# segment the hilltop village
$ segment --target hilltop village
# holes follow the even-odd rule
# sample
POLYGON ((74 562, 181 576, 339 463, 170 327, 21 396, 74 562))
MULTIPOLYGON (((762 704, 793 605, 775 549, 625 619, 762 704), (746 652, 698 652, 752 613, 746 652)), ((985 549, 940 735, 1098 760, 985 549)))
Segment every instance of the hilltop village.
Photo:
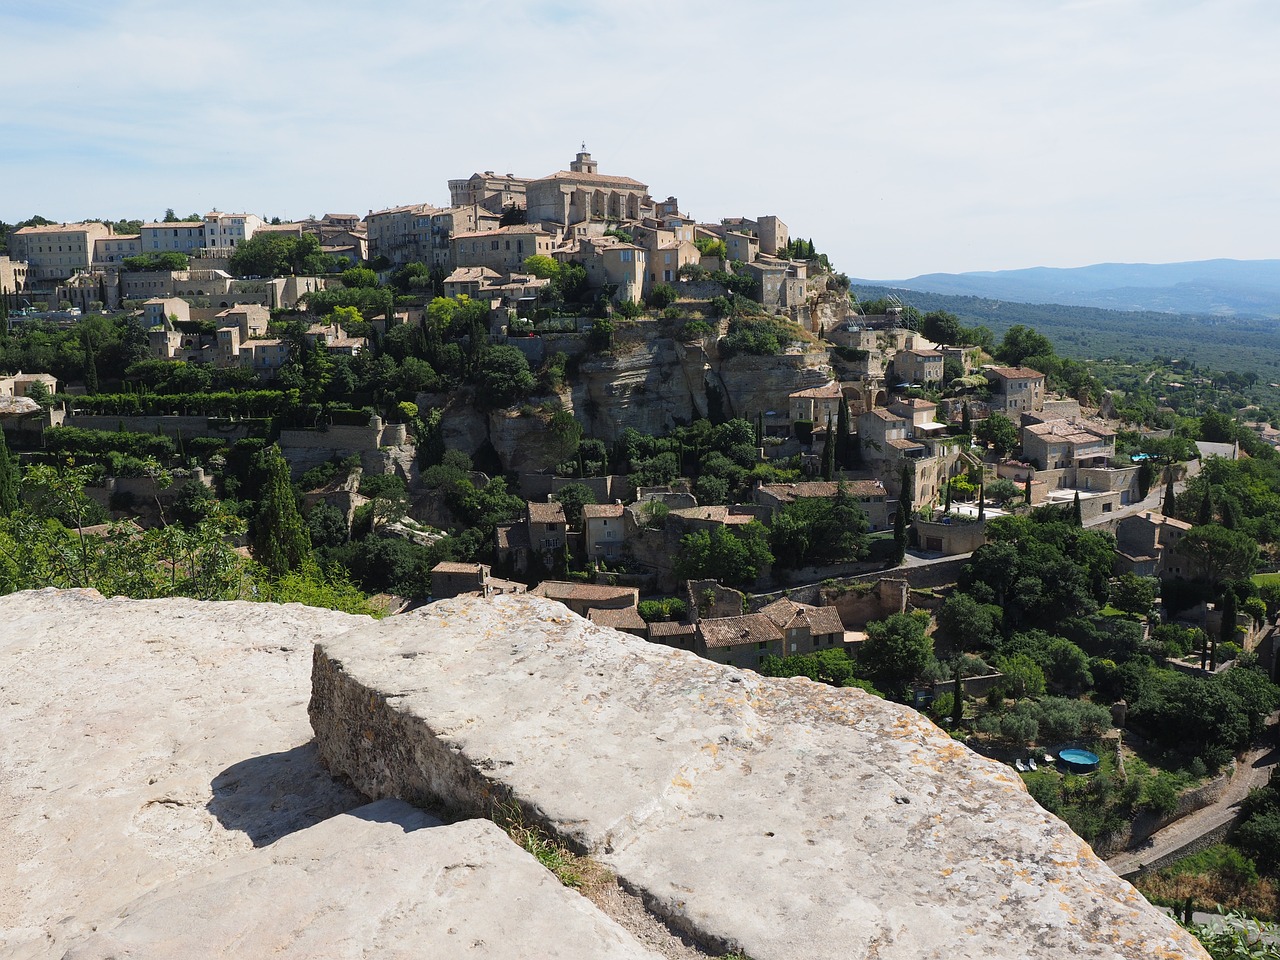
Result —
POLYGON ((565 169, 534 180, 488 171, 448 182, 449 202, 291 221, 217 212, 159 221, 52 223, 38 217, 8 230, 0 270, 0 425, 0 588, 93 586, 107 594, 294 601, 383 616, 442 598, 533 592, 602 625, 736 667, 862 688, 921 708, 982 751, 1019 763, 1036 798, 1092 842, 1118 850, 1139 839, 1257 736, 1280 694, 1271 682, 1280 589, 1255 573, 1271 562, 1280 528, 1275 426, 1220 412, 1246 383, 1183 371, 1190 385, 1138 371, 1126 390, 1112 390, 1034 331, 1017 325, 1003 335, 890 299, 860 303, 828 258, 775 214, 702 221, 632 177, 603 173, 585 148, 565 169), (1037 770, 1033 759, 1066 743, 1141 756, 1142 771, 1100 799, 1071 792, 1068 773, 1037 770), (1191 722, 1185 705, 1211 689, 1221 708, 1212 723, 1191 722))

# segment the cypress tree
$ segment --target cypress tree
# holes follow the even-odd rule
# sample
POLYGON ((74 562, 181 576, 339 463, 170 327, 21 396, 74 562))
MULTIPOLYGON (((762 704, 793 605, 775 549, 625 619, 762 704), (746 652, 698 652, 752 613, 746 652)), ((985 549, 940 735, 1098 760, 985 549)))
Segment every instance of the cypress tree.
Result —
POLYGON ((1221 522, 1223 527, 1233 530, 1237 528, 1239 523, 1239 515, 1238 508, 1235 500, 1227 498, 1223 500, 1221 508, 1221 522))
POLYGON ((898 506, 894 520, 895 566, 901 565, 905 557, 907 541, 907 523, 906 519, 909 508, 909 502, 900 495, 898 506))
POLYGON ((1201 502, 1199 507, 1198 518, 1198 525, 1206 525, 1213 521, 1214 506, 1212 496, 1212 490, 1210 486, 1206 484, 1201 502))
POLYGON ((1220 605, 1222 619, 1217 638, 1211 647, 1209 663, 1210 672, 1216 668, 1216 648, 1219 643, 1234 643, 1237 629, 1236 620, 1238 609, 1235 591, 1228 587, 1224 592, 1220 605))
POLYGON ((962 406, 962 432, 967 436, 972 436, 972 420, 970 407, 967 399, 962 406))
POLYGON ((759 447, 763 446, 764 431, 763 412, 758 410, 756 418, 755 433, 755 446, 759 447))
POLYGON ((1079 492, 1078 490, 1074 493, 1072 512, 1072 523, 1077 527, 1083 527, 1082 512, 1079 492))
POLYGON ((19 502, 19 481, 17 464, 10 454, 2 431, 0 431, 0 517, 6 517, 10 515, 17 509, 19 502))
POLYGON ((978 519, 980 522, 985 521, 985 496, 984 489, 985 485, 984 481, 980 481, 978 489, 978 519))
POLYGON ((849 442, 849 429, 850 413, 847 398, 842 396, 838 410, 835 455, 837 464, 842 470, 850 467, 849 442))
POLYGON ((964 695, 962 657, 957 653, 954 674, 954 682, 952 720, 953 729, 959 727, 963 721, 964 709, 964 695))
POLYGON ((1176 512, 1176 497, 1172 470, 1168 471, 1162 508, 1162 514, 1167 517, 1174 517, 1176 512))
POLYGON ((833 435, 833 425, 830 415, 828 415, 825 436, 822 451, 822 475, 824 480, 829 481, 834 480, 835 466, 835 445, 833 435))
POLYGON ((944 506, 943 510, 944 514, 949 513, 951 508, 952 496, 952 491, 950 481, 948 481, 945 486, 944 499, 944 506))
POLYGON ((294 490, 290 481, 289 468, 278 447, 274 445, 265 451, 265 467, 267 474, 254 523, 251 551, 255 559, 264 566, 273 578, 278 578, 301 566, 310 554, 311 546, 308 529, 300 515, 294 490))
POLYGON ((1025 480, 1023 494, 1025 504, 1030 505, 1032 497, 1032 478, 1029 472, 1025 480))

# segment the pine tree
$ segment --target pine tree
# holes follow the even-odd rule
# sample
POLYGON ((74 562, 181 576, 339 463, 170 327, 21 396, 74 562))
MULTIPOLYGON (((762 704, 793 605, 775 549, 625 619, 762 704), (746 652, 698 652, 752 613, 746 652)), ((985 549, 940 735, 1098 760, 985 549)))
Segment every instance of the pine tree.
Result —
POLYGON ((822 451, 822 476, 825 481, 830 481, 834 479, 835 469, 835 445, 833 435, 833 425, 830 415, 828 415, 825 436, 822 451))
POLYGON ((1167 517, 1174 517, 1176 514, 1176 498, 1173 475, 1171 469, 1167 474, 1167 478, 1162 508, 1162 514, 1167 517))
POLYGON ((19 502, 19 481, 17 464, 10 454, 2 431, 0 431, 0 517, 6 517, 10 515, 17 509, 19 502))
POLYGON ((1075 527, 1083 527, 1082 511, 1079 490, 1074 493, 1072 512, 1072 522, 1075 527))
POLYGON ((289 468, 278 447, 274 445, 265 452, 265 467, 267 474, 254 523, 251 551, 255 559, 264 566, 274 579, 300 567, 310 554, 311 546, 308 529, 300 515, 294 490, 290 481, 289 468))

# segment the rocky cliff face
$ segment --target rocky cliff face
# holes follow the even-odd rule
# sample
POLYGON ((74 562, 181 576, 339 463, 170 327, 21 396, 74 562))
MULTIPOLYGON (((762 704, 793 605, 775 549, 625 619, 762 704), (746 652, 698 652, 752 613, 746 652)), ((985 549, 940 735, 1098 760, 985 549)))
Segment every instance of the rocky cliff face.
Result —
MULTIPOLYGON (((665 436, 675 427, 712 414, 708 393, 720 392, 722 415, 749 418, 767 410, 787 411, 789 393, 827 383, 831 378, 830 359, 825 351, 794 352, 772 357, 744 356, 720 359, 711 340, 708 353, 699 343, 683 344, 666 337, 654 337, 646 341, 620 347, 613 353, 585 358, 568 389, 559 398, 559 404, 579 421, 586 435, 612 444, 628 427, 651 436, 665 436)), ((547 435, 545 415, 520 415, 517 409, 480 412, 468 390, 448 395, 424 395, 418 399, 421 407, 441 406, 445 446, 472 454, 488 440, 495 447, 507 471, 535 472, 553 467, 564 459, 554 438, 547 435)))

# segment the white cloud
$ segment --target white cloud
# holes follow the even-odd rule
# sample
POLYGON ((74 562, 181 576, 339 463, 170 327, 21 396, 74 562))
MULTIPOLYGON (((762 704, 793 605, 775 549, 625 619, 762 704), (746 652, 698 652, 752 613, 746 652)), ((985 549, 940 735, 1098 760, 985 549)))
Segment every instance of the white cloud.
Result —
POLYGON ((366 10, 335 2, 226 2, 203 10, 143 0, 109 4, 43 3, 35 10, 0 11, 0 33, 12 39, 0 128, 10 149, 0 156, 0 178, 19 186, 0 197, 0 218, 156 215, 164 209, 232 208, 289 216, 447 199, 446 180, 486 168, 536 177, 566 165, 583 139, 605 169, 636 177, 704 219, 775 212, 853 275, 888 278, 940 270, 1274 255, 1269 236, 1280 204, 1274 184, 1277 8, 1258 0, 1092 0, 1027 3, 1016 0, 766 3, 755 0, 621 4, 597 0, 381 3, 366 10))

